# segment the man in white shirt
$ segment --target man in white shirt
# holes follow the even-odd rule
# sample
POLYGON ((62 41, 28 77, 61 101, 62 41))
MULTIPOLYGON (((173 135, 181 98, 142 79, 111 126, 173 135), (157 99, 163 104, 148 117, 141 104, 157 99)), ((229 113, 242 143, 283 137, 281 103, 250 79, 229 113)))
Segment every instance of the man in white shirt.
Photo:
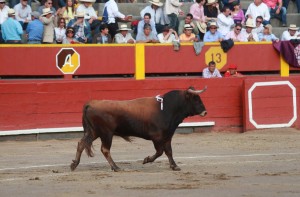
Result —
POLYGON ((281 41, 287 41, 293 39, 300 39, 300 33, 298 32, 299 28, 294 24, 290 24, 289 28, 287 29, 289 30, 284 31, 281 37, 281 41))
POLYGON ((127 25, 128 24, 123 24, 120 26, 119 33, 116 34, 114 39, 115 43, 127 43, 131 44, 135 43, 135 41, 132 36, 128 31, 132 30, 128 28, 127 25))
POLYGON ((227 7, 223 7, 222 10, 222 12, 218 15, 217 20, 217 24, 219 28, 218 31, 223 35, 221 36, 226 36, 228 32, 230 32, 231 29, 234 25, 234 21, 231 16, 231 10, 227 7))
POLYGON ((256 26, 256 21, 254 19, 256 19, 258 15, 263 17, 263 24, 269 24, 270 18, 270 13, 267 5, 260 0, 254 0, 254 2, 249 5, 245 15, 245 17, 250 18, 252 18, 253 20, 254 25, 256 26))
POLYGON ((19 21, 23 29, 24 30, 25 30, 29 21, 31 21, 31 14, 32 10, 30 6, 28 5, 28 1, 26 0, 21 0, 18 4, 14 6, 14 9, 16 13, 15 18, 18 22, 19 21))
POLYGON ((4 0, 0 0, 0 43, 4 43, 4 41, 2 37, 1 26, 3 22, 7 20, 8 16, 8 14, 9 6, 6 5, 6 1, 4 0))
POLYGON ((151 22, 152 20, 155 25, 155 27, 157 31, 157 33, 161 33, 166 23, 165 18, 165 16, 162 8, 163 4, 158 0, 153 0, 148 2, 152 4, 147 6, 142 10, 141 10, 140 14, 142 18, 144 17, 145 13, 150 13, 151 17, 151 22))
POLYGON ((255 27, 253 24, 253 23, 252 19, 248 18, 246 22, 245 29, 242 29, 242 32, 241 32, 243 35, 247 40, 247 41, 252 42, 257 42, 259 41, 257 33, 253 31, 253 27, 254 29, 255 27))
POLYGON ((89 23, 92 31, 93 29, 94 31, 94 35, 98 34, 100 32, 100 28, 101 22, 97 19, 98 17, 92 5, 95 1, 96 0, 81 0, 79 1, 83 3, 79 5, 76 11, 76 13, 85 13, 84 17, 85 21, 89 23))
POLYGON ((222 78, 222 77, 219 71, 216 67, 216 63, 214 61, 210 61, 207 68, 204 68, 202 74, 203 78, 222 78))
POLYGON ((253 22, 254 24, 256 23, 256 25, 254 29, 251 31, 254 32, 258 35, 259 33, 263 33, 264 27, 263 22, 263 20, 262 16, 257 16, 256 18, 256 22, 253 22))
POLYGON ((179 42, 179 38, 177 32, 175 30, 171 29, 167 26, 165 28, 164 26, 163 32, 158 34, 157 36, 160 43, 168 43, 179 42))

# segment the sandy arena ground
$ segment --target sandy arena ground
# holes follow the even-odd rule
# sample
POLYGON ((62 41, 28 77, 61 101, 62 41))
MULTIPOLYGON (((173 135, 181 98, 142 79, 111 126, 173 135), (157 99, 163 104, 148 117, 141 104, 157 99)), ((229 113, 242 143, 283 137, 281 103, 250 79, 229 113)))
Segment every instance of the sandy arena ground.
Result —
POLYGON ((134 138, 133 142, 129 143, 116 136, 113 141, 112 157, 123 171, 119 172, 112 172, 108 164, 100 151, 100 140, 94 141, 95 157, 89 159, 84 152, 80 164, 74 172, 70 171, 69 165, 74 158, 78 139, 23 142, 17 141, 0 142, 1 146, 0 159, 0 196, 6 197, 11 196, 67 197, 82 196, 116 196, 129 197, 136 196, 147 197, 160 196, 185 197, 192 196, 219 197, 227 197, 240 196, 245 197, 256 196, 267 197, 288 196, 300 197, 300 131, 292 129, 272 129, 241 133, 209 133, 175 134, 173 141, 173 151, 174 159, 182 170, 177 172, 170 170, 166 155, 164 155, 154 162, 143 165, 142 161, 145 157, 154 153, 152 142, 134 138))

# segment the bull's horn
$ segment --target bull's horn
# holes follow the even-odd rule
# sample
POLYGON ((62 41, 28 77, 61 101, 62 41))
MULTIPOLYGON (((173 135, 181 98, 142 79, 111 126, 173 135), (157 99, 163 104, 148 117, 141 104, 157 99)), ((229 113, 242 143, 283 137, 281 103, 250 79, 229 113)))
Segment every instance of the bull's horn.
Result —
POLYGON ((193 94, 197 94, 197 95, 205 91, 206 91, 207 87, 206 85, 203 90, 196 90, 188 89, 188 92, 193 94))

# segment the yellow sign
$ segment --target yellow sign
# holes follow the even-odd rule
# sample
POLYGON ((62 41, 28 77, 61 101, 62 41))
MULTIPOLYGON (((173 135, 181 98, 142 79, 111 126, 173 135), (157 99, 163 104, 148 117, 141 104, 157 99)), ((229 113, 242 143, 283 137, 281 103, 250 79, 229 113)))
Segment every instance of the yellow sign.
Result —
POLYGON ((227 62, 227 54, 223 52, 222 48, 219 46, 217 47, 210 47, 206 53, 205 54, 205 62, 207 66, 210 61, 214 61, 216 63, 216 67, 219 69, 221 69, 227 62))
POLYGON ((79 68, 80 64, 80 57, 78 53, 72 48, 63 48, 57 53, 56 58, 56 65, 59 70, 65 74, 74 74, 77 69, 79 68))

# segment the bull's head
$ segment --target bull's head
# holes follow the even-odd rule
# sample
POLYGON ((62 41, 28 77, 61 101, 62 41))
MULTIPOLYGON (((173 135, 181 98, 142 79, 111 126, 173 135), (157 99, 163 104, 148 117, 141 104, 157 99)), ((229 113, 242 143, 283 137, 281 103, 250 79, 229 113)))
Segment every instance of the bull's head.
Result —
POLYGON ((200 94, 204 92, 207 88, 207 86, 205 86, 204 89, 200 90, 196 90, 192 87, 189 87, 187 91, 188 96, 191 102, 192 106, 191 106, 193 110, 193 114, 199 114, 201 116, 205 116, 207 113, 206 109, 199 95, 200 94))

